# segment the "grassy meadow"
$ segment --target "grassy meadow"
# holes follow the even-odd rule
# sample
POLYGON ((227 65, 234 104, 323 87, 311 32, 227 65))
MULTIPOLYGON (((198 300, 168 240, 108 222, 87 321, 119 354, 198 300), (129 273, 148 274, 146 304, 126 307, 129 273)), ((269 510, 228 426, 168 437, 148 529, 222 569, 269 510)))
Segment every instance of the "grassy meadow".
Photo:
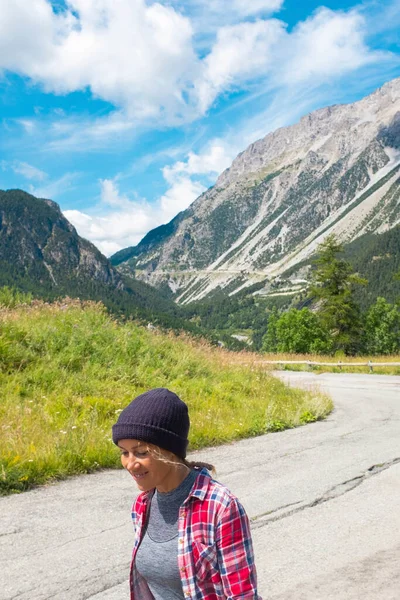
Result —
POLYGON ((0 316, 0 494, 20 492, 34 486, 71 475, 119 465, 119 453, 111 440, 111 427, 120 412, 134 396, 152 387, 166 386, 177 392, 189 405, 191 419, 190 448, 194 449, 300 425, 322 418, 332 410, 331 400, 324 394, 291 389, 262 369, 231 363, 232 353, 189 338, 148 330, 131 321, 119 322, 112 318, 100 304, 66 300, 52 304, 35 301, 25 305, 1 307, 0 316))

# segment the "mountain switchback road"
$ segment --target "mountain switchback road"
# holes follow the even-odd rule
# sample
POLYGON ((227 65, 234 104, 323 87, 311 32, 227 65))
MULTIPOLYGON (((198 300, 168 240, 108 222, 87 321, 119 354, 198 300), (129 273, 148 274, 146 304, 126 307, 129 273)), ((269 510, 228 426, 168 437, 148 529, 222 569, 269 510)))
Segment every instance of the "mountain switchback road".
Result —
MULTIPOLYGON (((238 495, 251 518, 261 596, 267 600, 400 600, 400 377, 393 376, 280 372, 278 376, 292 385, 321 388, 331 394, 335 403, 335 410, 325 421, 196 453, 196 459, 206 459, 216 465, 219 479, 238 495)), ((104 471, 47 486, 19 495, 0 498, 0 600, 7 600, 128 600, 127 580, 132 540, 130 509, 136 486, 124 471, 104 471)))

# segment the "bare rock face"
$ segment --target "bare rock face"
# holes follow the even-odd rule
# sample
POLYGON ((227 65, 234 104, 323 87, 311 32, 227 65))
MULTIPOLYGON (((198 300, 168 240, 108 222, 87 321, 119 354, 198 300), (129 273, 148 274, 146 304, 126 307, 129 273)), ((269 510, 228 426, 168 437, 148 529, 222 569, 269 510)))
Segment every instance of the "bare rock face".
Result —
POLYGON ((309 152, 315 152, 320 158, 333 162, 350 153, 354 155, 361 153, 370 142, 377 137, 382 127, 388 126, 400 109, 400 78, 388 83, 371 95, 354 104, 333 106, 318 110, 304 117, 295 125, 277 130, 251 145, 233 161, 232 166, 219 177, 216 186, 224 186, 236 180, 258 172, 272 163, 281 168, 306 157, 309 152))
POLYGON ((388 83, 369 96, 356 103, 323 108, 303 117, 297 124, 276 130, 252 144, 234 160, 230 168, 222 173, 215 184, 169 224, 152 232, 135 248, 122 251, 113 263, 126 272, 135 271, 137 276, 156 286, 168 282, 178 302, 190 302, 206 296, 220 287, 230 294, 247 285, 276 276, 310 256, 326 235, 334 231, 343 242, 348 242, 367 232, 381 232, 400 223, 399 199, 400 195, 400 78, 388 83))

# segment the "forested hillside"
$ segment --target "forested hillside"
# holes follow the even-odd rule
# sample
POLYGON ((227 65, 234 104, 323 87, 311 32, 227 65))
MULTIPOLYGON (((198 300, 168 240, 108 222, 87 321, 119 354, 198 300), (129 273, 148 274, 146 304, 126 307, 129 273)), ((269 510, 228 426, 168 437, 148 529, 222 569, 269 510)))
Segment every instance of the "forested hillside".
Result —
POLYGON ((400 271, 400 225, 379 235, 369 234, 364 235, 345 247, 344 255, 352 265, 355 271, 367 279, 368 283, 362 291, 356 294, 357 299, 363 308, 367 308, 374 302, 378 296, 384 296, 390 303, 400 299, 400 282, 393 276, 400 271))
POLYGON ((75 229, 62 214, 58 205, 51 200, 39 199, 21 190, 0 191, 0 286, 14 287, 25 292, 30 292, 36 297, 50 300, 66 296, 102 301, 113 312, 158 323, 166 327, 197 330, 196 325, 181 318, 179 309, 175 303, 162 292, 147 284, 124 276, 117 272, 106 257, 92 244, 78 235, 75 229))

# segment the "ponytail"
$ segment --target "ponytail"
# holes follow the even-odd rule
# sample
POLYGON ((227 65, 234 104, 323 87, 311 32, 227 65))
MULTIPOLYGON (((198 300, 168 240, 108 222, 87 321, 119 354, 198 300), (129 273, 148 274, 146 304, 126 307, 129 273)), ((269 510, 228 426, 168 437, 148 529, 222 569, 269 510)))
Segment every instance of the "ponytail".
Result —
POLYGON ((187 461, 186 459, 179 457, 171 452, 168 453, 174 458, 169 459, 166 457, 161 448, 157 446, 152 444, 148 444, 147 447, 148 452, 157 459, 167 464, 175 465, 182 464, 191 469, 195 468, 200 469, 204 468, 208 470, 212 475, 216 475, 216 470, 213 464, 200 461, 187 461))
POLYGON ((195 468, 199 469, 206 468, 212 475, 216 475, 216 471, 215 466, 209 463, 204 462, 200 461, 188 461, 185 459, 183 459, 183 464, 187 467, 191 469, 195 468))

